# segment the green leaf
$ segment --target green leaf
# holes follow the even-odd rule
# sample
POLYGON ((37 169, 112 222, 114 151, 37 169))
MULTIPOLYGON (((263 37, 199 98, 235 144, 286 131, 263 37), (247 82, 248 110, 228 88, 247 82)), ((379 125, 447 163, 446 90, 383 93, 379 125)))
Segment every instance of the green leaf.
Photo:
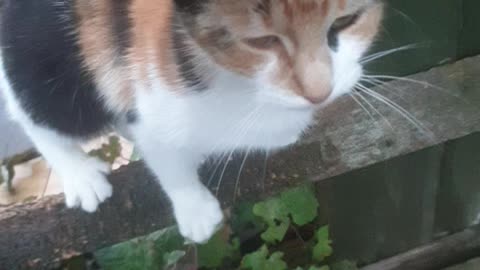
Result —
POLYGON ((116 136, 110 136, 109 138, 109 142, 106 144, 102 144, 101 148, 99 149, 93 150, 89 152, 89 155, 92 156, 96 157, 111 164, 113 164, 117 158, 121 156, 121 153, 122 147, 120 143, 120 139, 116 136))
POLYGON ((281 194, 281 199, 284 205, 287 212, 292 216, 293 222, 297 225, 302 226, 307 224, 313 221, 317 217, 319 204, 316 197, 312 187, 308 186, 303 186, 296 188, 292 189, 281 194))
POLYGON ((116 245, 112 247, 100 250, 95 253, 96 258, 102 269, 109 270, 123 270, 146 269, 146 270, 155 269, 155 265, 160 265, 160 262, 152 255, 150 243, 143 239, 136 240, 116 245))
POLYGON ((288 217, 288 213, 289 214, 280 198, 272 198, 262 202, 260 202, 254 205, 253 209, 253 213, 258 216, 262 218, 268 224, 274 224, 276 220, 283 220, 288 217))
POLYGON ((355 262, 349 261, 339 261, 341 262, 334 263, 331 267, 332 270, 358 270, 357 264, 355 262))
POLYGON ((163 261, 166 263, 164 264, 166 267, 175 265, 178 261, 186 255, 186 252, 182 250, 176 250, 174 251, 165 253, 163 256, 163 261))
POLYGON ((261 217, 267 225, 267 229, 262 235, 263 240, 269 243, 273 243, 276 241, 282 241, 289 227, 290 221, 288 214, 282 201, 278 198, 273 198, 266 201, 255 204, 253 208, 253 213, 257 216, 261 217))
POLYGON ((107 270, 134 270, 138 269, 147 270, 157 270, 173 264, 186 254, 183 251, 183 239, 175 228, 170 228, 157 232, 145 237, 141 237, 103 249, 95 252, 95 256, 102 269, 107 270))
POLYGON ((318 229, 315 234, 315 241, 316 243, 313 249, 313 259, 318 262, 321 262, 326 258, 332 255, 333 251, 332 247, 331 246, 331 241, 329 238, 329 226, 325 226, 318 229))
POLYGON ((274 223, 273 225, 269 225, 267 229, 264 233, 261 234, 261 238, 266 242, 269 243, 273 243, 282 241, 287 232, 290 225, 290 219, 287 217, 282 220, 278 221, 278 224, 274 223))
POLYGON ((252 210, 254 207, 254 203, 248 202, 239 202, 233 206, 232 214, 230 222, 232 231, 234 235, 237 235, 241 236, 245 231, 255 230, 259 232, 264 228, 264 224, 260 218, 254 214, 252 210))
POLYGON ((268 254, 268 250, 266 246, 262 246, 260 249, 255 252, 245 255, 241 263, 241 267, 244 269, 259 270, 263 270, 267 259, 268 254))
MULTIPOLYGON (((330 270, 330 267, 328 266, 316 267, 318 266, 311 266, 307 269, 310 270, 330 270)), ((293 270, 303 270, 303 268, 299 267, 298 267, 293 270)))
POLYGON ((198 259, 200 267, 212 268, 216 268, 221 266, 223 261, 227 258, 233 256, 238 249, 240 243, 234 243, 233 245, 229 243, 229 233, 225 229, 218 232, 205 244, 198 246, 198 259))
POLYGON ((318 209, 318 202, 312 189, 309 185, 301 187, 292 189, 281 194, 280 196, 255 204, 253 208, 253 213, 264 221, 267 225, 267 229, 262 235, 262 239, 268 243, 274 243, 280 241, 282 241, 290 225, 290 215, 294 223, 301 226, 313 221, 317 215, 318 209))
POLYGON ((317 266, 312 266, 307 270, 330 270, 330 267, 329 266, 315 267, 317 266))
POLYGON ((269 256, 268 257, 269 252, 267 246, 263 246, 257 251, 252 253, 245 256, 242 261, 241 266, 242 269, 259 270, 287 270, 287 264, 282 260, 283 256, 283 252, 276 252, 269 256))

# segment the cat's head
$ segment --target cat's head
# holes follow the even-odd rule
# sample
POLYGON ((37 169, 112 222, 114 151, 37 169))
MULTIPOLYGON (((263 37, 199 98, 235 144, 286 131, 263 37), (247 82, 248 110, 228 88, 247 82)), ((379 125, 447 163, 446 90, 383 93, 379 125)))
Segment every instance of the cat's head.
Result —
POLYGON ((214 62, 225 69, 250 78, 257 82, 259 93, 267 99, 277 99, 289 106, 310 106, 324 103, 350 91, 360 78, 362 74, 361 58, 373 41, 377 33, 382 16, 382 2, 375 0, 200 0, 176 0, 177 7, 183 15, 183 21, 192 37, 214 62))

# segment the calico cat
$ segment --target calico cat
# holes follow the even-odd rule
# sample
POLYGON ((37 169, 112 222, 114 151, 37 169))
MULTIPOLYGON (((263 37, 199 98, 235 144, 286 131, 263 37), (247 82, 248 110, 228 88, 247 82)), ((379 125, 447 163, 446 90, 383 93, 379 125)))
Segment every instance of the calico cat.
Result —
POLYGON ((362 75, 361 58, 375 38, 382 18, 382 2, 374 0, 3 0, 0 23, 1 57, 1 87, 12 117, 19 122, 39 150, 64 181, 64 190, 67 207, 77 207, 92 212, 113 193, 106 177, 110 166, 83 153, 78 143, 113 130, 123 130, 130 135, 171 201, 180 232, 186 237, 196 242, 203 242, 211 236, 222 221, 222 213, 218 201, 199 180, 197 169, 207 157, 239 149, 275 149, 295 143, 305 129, 312 125, 316 112, 339 97, 350 92, 362 75))

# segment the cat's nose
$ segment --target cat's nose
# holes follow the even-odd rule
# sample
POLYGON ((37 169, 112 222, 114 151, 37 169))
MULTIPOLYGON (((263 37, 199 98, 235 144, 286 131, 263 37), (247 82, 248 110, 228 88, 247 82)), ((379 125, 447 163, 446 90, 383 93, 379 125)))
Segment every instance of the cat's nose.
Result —
POLYGON ((308 95, 308 94, 303 97, 312 104, 315 105, 321 104, 323 102, 328 98, 330 92, 328 92, 328 94, 323 93, 318 95, 311 95, 313 94, 308 95))

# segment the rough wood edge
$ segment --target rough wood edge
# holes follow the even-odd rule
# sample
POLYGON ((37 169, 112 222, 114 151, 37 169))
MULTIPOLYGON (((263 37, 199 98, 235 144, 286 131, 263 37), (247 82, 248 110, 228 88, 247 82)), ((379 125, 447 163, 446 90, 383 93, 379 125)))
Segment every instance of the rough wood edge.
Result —
MULTIPOLYGON (((390 120, 388 124, 380 118, 374 120, 350 99, 344 99, 322 112, 320 125, 297 145, 278 153, 266 161, 262 154, 251 155, 240 178, 239 188, 235 189, 239 166, 242 159, 242 155, 230 162, 219 191, 213 188, 226 208, 236 200, 256 200, 307 180, 316 182, 349 171, 480 131, 480 81, 480 57, 473 57, 447 66, 436 68, 424 73, 413 75, 410 79, 430 81, 448 90, 439 90, 428 85, 421 86, 401 81, 388 83, 387 87, 405 94, 402 101, 406 109, 416 116, 433 135, 426 136, 392 110, 379 107, 379 111, 390 120)), ((160 188, 146 169, 139 162, 116 171, 109 177, 114 186, 114 196, 94 214, 87 214, 77 210, 64 209, 63 196, 52 196, 38 201, 10 207, 0 210, 0 269, 42 269, 54 266, 62 259, 106 246, 160 229, 172 224, 168 200, 159 195, 160 188)), ((206 165, 203 170, 204 179, 209 179, 212 174, 212 166, 206 165)), ((212 178, 217 179, 221 170, 212 178)), ((373 102, 374 106, 379 106, 378 102, 373 102)), ((380 89, 381 94, 389 95, 380 89)))
POLYGON ((438 270, 464 261, 473 258, 479 254, 480 250, 480 225, 476 225, 463 231, 441 239, 428 245, 411 250, 407 252, 387 259, 365 267, 361 270, 438 270))

